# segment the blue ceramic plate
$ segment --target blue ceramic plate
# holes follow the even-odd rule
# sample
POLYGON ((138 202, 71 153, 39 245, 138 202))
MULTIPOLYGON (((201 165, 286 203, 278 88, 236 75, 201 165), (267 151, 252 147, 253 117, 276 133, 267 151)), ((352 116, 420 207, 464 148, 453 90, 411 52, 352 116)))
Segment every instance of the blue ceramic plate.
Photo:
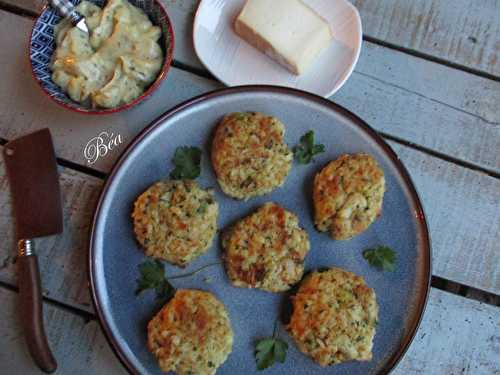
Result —
MULTIPOLYGON (((306 270, 334 266, 343 268, 363 276, 371 287, 375 289, 380 310, 372 361, 354 362, 323 368, 301 353, 281 326, 280 335, 290 343, 286 362, 266 370, 266 374, 304 375, 309 374, 385 374, 396 364, 412 340, 424 310, 430 279, 430 247, 426 221, 415 189, 406 170, 390 147, 359 118, 325 99, 296 90, 267 86, 247 86, 221 90, 199 97, 179 106, 158 119, 135 139, 116 164, 103 190, 94 220, 90 246, 90 279, 95 306, 107 337, 125 366, 133 373, 148 374, 162 374, 155 359, 146 348, 146 324, 159 309, 153 292, 134 296, 139 266, 146 258, 134 238, 131 217, 132 205, 137 196, 157 180, 168 178, 172 165, 170 161, 176 147, 184 145, 198 146, 203 150, 202 173, 198 180, 203 187, 214 187, 220 208, 219 225, 221 229, 268 201, 274 201, 297 214, 311 241, 311 250, 306 259, 306 270), (218 187, 210 162, 209 151, 213 129, 224 115, 235 111, 258 111, 277 116, 286 126, 286 142, 292 147, 306 131, 313 129, 317 140, 326 145, 326 152, 309 165, 294 165, 284 185, 270 194, 244 202, 230 199, 218 187), (385 172, 387 184, 382 216, 362 234, 349 241, 332 241, 326 234, 317 232, 313 226, 311 195, 313 175, 327 163, 342 153, 368 152, 375 157, 385 172), (397 267, 394 273, 382 273, 370 267, 362 256, 362 250, 381 244, 388 245, 397 251, 397 267)), ((219 368, 218 374, 255 374, 254 344, 257 339, 272 334, 274 320, 279 314, 284 295, 232 287, 222 266, 218 265, 207 269, 193 278, 173 280, 176 288, 195 288, 210 291, 223 301, 229 313, 235 337, 233 351, 226 362, 219 368)), ((220 260, 220 245, 216 237, 213 247, 183 270, 170 265, 165 266, 168 275, 182 274, 220 260)))

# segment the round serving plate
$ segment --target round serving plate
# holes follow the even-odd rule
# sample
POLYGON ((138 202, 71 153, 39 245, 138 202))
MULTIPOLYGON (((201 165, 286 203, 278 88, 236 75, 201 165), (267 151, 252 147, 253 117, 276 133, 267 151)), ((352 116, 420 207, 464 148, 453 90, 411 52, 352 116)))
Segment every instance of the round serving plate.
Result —
POLYGON ((245 5, 245 0, 200 0, 193 25, 193 46, 201 62, 217 79, 229 86, 265 84, 289 87, 306 91, 325 97, 329 97, 339 90, 351 75, 358 60, 362 44, 362 29, 361 18, 356 8, 347 0, 304 0, 302 1, 323 17, 330 25, 334 38, 330 45, 304 74, 298 76, 290 72, 240 38, 234 31, 234 20, 245 5))
MULTIPOLYGON (((200 96, 178 106, 156 120, 133 141, 115 165, 103 189, 94 219, 89 250, 90 282, 96 310, 107 337, 121 360, 130 372, 144 374, 162 374, 155 359, 147 349, 146 324, 161 307, 152 291, 135 296, 136 280, 139 276, 138 267, 146 258, 135 239, 130 215, 135 198, 154 182, 167 178, 173 167, 170 161, 176 148, 184 145, 200 147, 203 151, 201 176, 197 180, 202 187, 214 187, 220 211, 218 225, 221 230, 266 202, 274 201, 298 215, 301 226, 310 234, 311 250, 306 259, 306 270, 336 266, 363 276, 370 287, 374 288, 380 309, 379 322, 374 340, 373 360, 365 362, 351 362, 329 367, 321 367, 300 352, 282 326, 278 334, 290 344, 286 362, 266 369, 266 374, 364 374, 386 374, 399 360, 410 344, 422 317, 429 289, 431 270, 430 241, 425 217, 415 188, 405 168, 394 152, 365 122, 346 110, 323 98, 297 90, 270 86, 245 86, 220 90, 200 96), (216 181, 209 157, 213 129, 225 114, 237 111, 259 111, 278 117, 286 126, 285 140, 291 148, 306 131, 314 129, 316 141, 326 146, 326 152, 316 157, 315 162, 307 165, 294 165, 284 185, 270 194, 247 201, 237 201, 223 194, 216 181), (385 172, 387 188, 383 204, 383 214, 363 233, 348 241, 332 241, 327 234, 317 232, 313 225, 311 193, 313 176, 329 161, 344 153, 366 152, 374 156, 385 172), (392 247, 397 253, 396 271, 381 272, 371 267, 362 256, 362 250, 383 244, 392 247)), ((223 301, 229 313, 235 338, 233 350, 228 359, 218 370, 218 374, 256 374, 254 346, 256 340, 272 334, 274 321, 279 315, 285 295, 232 287, 221 265, 215 265, 192 277, 171 281, 176 288, 192 288, 210 291, 223 301)), ((184 274, 221 259, 219 234, 212 247, 183 270, 166 264, 166 275, 184 274)))

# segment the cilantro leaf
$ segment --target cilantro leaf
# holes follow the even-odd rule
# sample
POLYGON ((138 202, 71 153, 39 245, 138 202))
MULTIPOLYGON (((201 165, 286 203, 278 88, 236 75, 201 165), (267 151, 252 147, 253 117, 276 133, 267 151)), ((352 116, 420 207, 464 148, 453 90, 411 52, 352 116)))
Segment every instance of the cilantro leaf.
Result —
POLYGON ((276 340, 272 338, 269 338, 258 341, 256 347, 256 351, 255 355, 257 363, 257 369, 262 370, 269 367, 273 365, 275 361, 274 358, 274 340, 276 340))
POLYGON ((135 293, 137 295, 148 289, 154 289, 156 293, 156 297, 159 299, 167 299, 173 296, 175 289, 165 277, 165 272, 163 264, 158 259, 153 261, 146 261, 138 266, 141 277, 137 279, 137 287, 135 293))
POLYGON ((282 340, 278 339, 275 340, 274 349, 274 355, 277 361, 283 364, 286 358, 286 353, 288 348, 288 344, 282 340))
POLYGON ((276 362, 284 363, 286 357, 286 353, 288 348, 288 344, 282 340, 277 337, 278 320, 276 320, 274 324, 273 334, 272 337, 264 338, 256 342, 256 349, 255 353, 257 368, 260 371, 272 366, 276 362))
POLYGON ((368 249, 363 252, 363 257, 368 261, 370 265, 382 271, 394 271, 395 269, 396 253, 390 248, 386 246, 380 246, 373 249, 368 249))
POLYGON ((325 152, 325 146, 322 144, 314 144, 314 131, 311 130, 306 133, 300 138, 300 143, 293 148, 294 155, 296 160, 299 164, 307 164, 314 160, 314 156, 321 153, 325 152))
POLYGON ((206 201, 202 201, 199 206, 196 212, 199 214, 203 214, 202 215, 206 213, 208 208, 208 202, 206 201))
POLYGON ((256 356, 257 369, 260 371, 272 366, 276 362, 284 363, 286 356, 286 352, 288 348, 288 344, 282 340, 278 338, 273 337, 271 338, 266 338, 258 341, 256 345, 256 349, 255 358, 256 356))
POLYGON ((200 162, 201 164, 201 150, 196 147, 189 147, 186 146, 182 147, 178 147, 175 152, 174 156, 172 160, 176 168, 170 173, 170 177, 175 180, 194 179, 200 175, 201 171, 200 162))

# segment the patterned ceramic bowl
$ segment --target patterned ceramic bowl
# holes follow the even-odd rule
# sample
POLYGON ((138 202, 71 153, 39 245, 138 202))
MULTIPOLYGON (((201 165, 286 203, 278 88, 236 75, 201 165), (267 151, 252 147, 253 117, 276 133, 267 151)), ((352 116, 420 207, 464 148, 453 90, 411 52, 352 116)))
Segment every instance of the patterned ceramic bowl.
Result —
MULTIPOLYGON (((131 102, 118 107, 108 109, 102 108, 89 108, 70 99, 61 88, 52 81, 51 76, 50 61, 56 47, 55 43, 54 26, 62 19, 55 10, 49 7, 44 8, 34 24, 30 41, 30 59, 33 75, 47 96, 67 109, 86 114, 104 114, 115 113, 133 107, 151 95, 165 77, 172 62, 174 45, 174 35, 172 25, 165 9, 159 0, 128 0, 132 4, 140 8, 146 13, 154 25, 161 27, 162 31, 162 36, 159 42, 164 52, 165 57, 162 69, 156 79, 142 95, 131 102)), ((105 4, 105 0, 89 0, 102 8, 105 4)), ((82 0, 71 0, 74 4, 78 4, 82 0)))

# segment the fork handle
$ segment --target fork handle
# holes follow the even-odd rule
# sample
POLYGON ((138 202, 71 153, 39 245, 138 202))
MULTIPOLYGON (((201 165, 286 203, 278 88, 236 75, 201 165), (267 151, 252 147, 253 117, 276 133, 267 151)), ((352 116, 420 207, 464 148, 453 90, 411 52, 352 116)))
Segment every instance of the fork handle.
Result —
POLYGON ((68 17, 75 11, 75 8, 73 4, 68 0, 49 0, 50 5, 54 8, 59 12, 61 16, 68 17))
POLYGON ((59 12, 61 16, 66 17, 70 19, 73 25, 77 25, 83 18, 81 14, 77 12, 75 6, 68 0, 49 0, 50 5, 54 8, 59 12))

